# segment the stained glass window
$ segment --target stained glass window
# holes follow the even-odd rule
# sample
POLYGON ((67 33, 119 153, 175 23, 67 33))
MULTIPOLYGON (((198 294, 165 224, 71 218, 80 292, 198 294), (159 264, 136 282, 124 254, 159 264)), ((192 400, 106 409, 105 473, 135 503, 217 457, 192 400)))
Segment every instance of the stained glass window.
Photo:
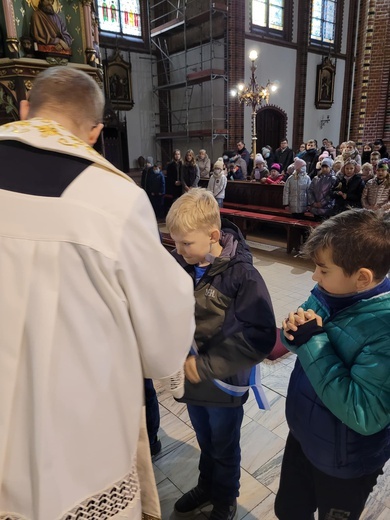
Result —
POLYGON ((312 7, 311 32, 311 39, 316 41, 330 44, 334 44, 336 19, 336 8, 337 0, 312 0, 312 7))
POLYGON ((252 24, 258 26, 270 29, 278 30, 282 31, 284 27, 284 0, 252 0, 252 24))
POLYGON ((138 37, 142 36, 140 2, 139 0, 98 0, 98 8, 100 27, 102 31, 107 31, 125 35, 138 37))

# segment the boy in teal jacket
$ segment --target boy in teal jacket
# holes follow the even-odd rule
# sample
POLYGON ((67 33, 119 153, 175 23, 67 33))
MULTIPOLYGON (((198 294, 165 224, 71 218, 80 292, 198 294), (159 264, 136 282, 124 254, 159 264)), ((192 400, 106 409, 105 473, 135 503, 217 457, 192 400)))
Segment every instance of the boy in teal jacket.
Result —
POLYGON ((280 485, 275 504, 276 517, 282 520, 311 520, 317 508, 319 520, 358 519, 384 465, 390 456, 390 281, 385 277, 390 268, 390 214, 358 209, 344 212, 326 221, 313 232, 305 246, 305 254, 314 260, 316 267, 313 278, 317 283, 308 300, 296 312, 292 311, 283 323, 284 344, 299 356, 290 380, 286 404, 286 415, 290 430, 283 460, 280 485))

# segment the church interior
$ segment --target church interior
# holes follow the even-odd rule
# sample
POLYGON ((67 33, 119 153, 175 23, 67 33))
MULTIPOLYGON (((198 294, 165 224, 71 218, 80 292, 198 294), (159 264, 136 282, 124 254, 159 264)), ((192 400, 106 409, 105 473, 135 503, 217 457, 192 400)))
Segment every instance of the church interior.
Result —
MULTIPOLYGON (((358 147, 381 138, 390 147, 390 0, 0 0, 0 125, 19 119, 19 102, 26 99, 38 73, 51 66, 73 67, 87 72, 103 90, 105 96, 104 129, 96 147, 108 160, 140 184, 145 157, 151 157, 164 168, 176 150, 206 150, 211 162, 236 149, 241 140, 254 155, 268 144, 275 150, 285 138, 296 153, 301 144, 314 139, 320 148, 323 139, 330 139, 335 147, 347 140, 355 141, 358 147)), ((282 456, 288 431, 284 410, 288 382, 296 356, 286 353, 276 359, 263 362, 263 384, 272 408, 270 412, 259 410, 252 395, 245 406, 242 434, 241 494, 238 501, 238 518, 249 520, 274 520, 273 504, 278 486, 282 456)), ((196 484, 199 450, 185 405, 177 402, 157 384, 161 420, 160 435, 163 450, 152 459, 164 520, 172 519, 173 503, 196 484)), ((285 231, 265 227, 247 229, 247 239, 254 257, 254 264, 264 278, 271 294, 278 326, 291 308, 301 303, 313 287, 312 263, 286 251, 285 231)), ((388 520, 390 516, 390 467, 388 463, 361 517, 365 520, 388 520)), ((255 185, 250 196, 245 182, 229 182, 232 202, 272 192, 273 202, 265 205, 281 205, 281 188, 255 185)), ((159 224, 162 234, 167 232, 161 218, 159 224)), ((207 508, 198 518, 207 518, 207 508)))

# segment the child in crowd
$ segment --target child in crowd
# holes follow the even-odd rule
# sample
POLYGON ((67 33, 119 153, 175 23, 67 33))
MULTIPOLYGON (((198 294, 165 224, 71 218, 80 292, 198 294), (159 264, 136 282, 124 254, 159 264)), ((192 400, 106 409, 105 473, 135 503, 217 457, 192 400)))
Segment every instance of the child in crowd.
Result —
POLYGON ((257 182, 261 181, 261 179, 265 178, 269 175, 269 171, 266 167, 266 163, 262 155, 260 154, 256 154, 255 161, 254 160, 255 165, 252 171, 251 178, 252 181, 257 181, 257 182))
POLYGON ((357 164, 359 167, 361 164, 361 157, 356 147, 356 143, 355 142, 350 140, 345 143, 346 144, 345 148, 342 153, 343 160, 344 162, 349 159, 354 160, 357 164))
POLYGON ((306 151, 306 147, 305 143, 301 143, 299 147, 299 149, 297 153, 297 157, 300 158, 304 155, 306 151))
POLYGON ((208 179, 210 176, 211 163, 210 159, 207 154, 205 149, 200 149, 198 154, 196 158, 196 162, 198 166, 201 180, 205 178, 208 179))
POLYGON ((163 206, 165 191, 165 179, 163 174, 160 168, 160 165, 156 163, 153 167, 148 169, 145 176, 145 190, 148 196, 151 203, 156 216, 156 218, 161 218, 163 211, 163 206))
POLYGON ((262 179, 261 180, 262 183, 269 184, 283 184, 284 182, 284 176, 282 172, 281 174, 281 168, 280 164, 276 163, 273 163, 271 167, 269 174, 269 176, 262 179))
POLYGON ((288 207, 293 217, 298 218, 303 218, 308 206, 308 192, 311 180, 306 171, 306 163, 303 159, 296 157, 294 160, 294 171, 287 179, 283 191, 283 205, 288 207))
POLYGON ((356 162, 353 160, 347 160, 341 169, 343 177, 336 187, 335 185, 332 193, 335 200, 334 212, 339 213, 348 209, 351 207, 361 207, 361 198, 364 186, 361 176, 357 174, 360 169, 356 162))
POLYGON ((331 158, 324 158, 321 163, 321 171, 317 176, 313 178, 308 191, 308 202, 309 210, 314 216, 316 220, 322 220, 329 217, 333 213, 334 203, 334 199, 332 195, 332 191, 336 183, 336 178, 332 169, 333 162, 331 158))
POLYGON ((370 162, 370 158, 371 154, 373 151, 373 144, 371 143, 365 143, 363 146, 363 151, 361 156, 362 162, 362 164, 369 162, 370 162))
POLYGON ((192 188, 198 186, 200 175, 200 171, 198 166, 196 162, 195 155, 192 149, 188 149, 186 153, 182 166, 182 173, 181 180, 183 191, 183 193, 188 192, 192 188))
POLYGON ((229 180, 245 180, 245 178, 243 172, 242 167, 244 167, 242 163, 245 163, 246 168, 246 164, 244 160, 237 156, 235 157, 237 158, 232 158, 229 160, 229 164, 227 176, 229 180))
POLYGON ((282 464, 280 484, 275 503, 276 516, 280 520, 312 520, 318 508, 318 520, 359 519, 366 501, 390 455, 390 381, 388 368, 390 364, 390 281, 385 277, 390 268, 390 213, 377 213, 369 210, 353 209, 331 218, 317 227, 304 245, 303 252, 316 263, 313 279, 317 283, 307 301, 296 311, 292 311, 283 322, 283 341, 287 348, 298 355, 290 380, 286 403, 286 415, 290 432, 288 436, 282 464))
MULTIPOLYGON (((334 175, 338 176, 343 165, 343 161, 342 160, 338 160, 336 159, 333 163, 332 169, 334 174, 334 175)), ((340 176, 340 181, 342 177, 342 173, 340 176)))
POLYGON ((320 172, 321 170, 321 164, 323 159, 325 158, 329 158, 330 156, 328 151, 326 150, 324 150, 319 156, 316 165, 316 172, 317 176, 320 172))
POLYGON ((236 226, 228 221, 221 222, 218 205, 210 192, 197 188, 184 195, 173 204, 167 216, 166 225, 176 245, 173 255, 194 280, 196 329, 195 338, 198 350, 197 355, 189 355, 185 365, 185 394, 181 401, 188 402, 188 411, 201 451, 199 467, 200 473, 197 486, 183 495, 175 504, 175 515, 189 517, 202 507, 212 502, 213 508, 209 520, 234 520, 236 513, 240 482, 240 430, 243 417, 243 406, 248 396, 247 392, 241 397, 230 395, 214 383, 215 378, 234 385, 246 385, 250 368, 264 359, 272 349, 275 342, 275 324, 271 301, 264 281, 252 262, 252 255, 241 233, 236 226))
POLYGON ((375 178, 368 181, 364 188, 362 196, 362 204, 363 208, 376 210, 388 204, 390 200, 390 182, 389 167, 388 163, 383 161, 379 162, 375 178))
POLYGON ((227 183, 227 177, 223 173, 223 158, 221 157, 214 163, 214 168, 212 174, 208 183, 207 190, 211 192, 214 196, 217 202, 219 207, 222 208, 225 195, 225 191, 227 183))
POLYGON ((262 155, 266 161, 267 169, 269 170, 274 162, 275 162, 275 156, 272 148, 270 145, 266 145, 266 146, 262 148, 262 155))
POLYGON ((370 162, 373 167, 374 176, 376 174, 377 166, 381 158, 381 156, 379 152, 375 151, 373 153, 372 151, 370 158, 370 162))
POLYGON ((361 168, 361 177, 365 185, 369 180, 374 178, 373 166, 370 163, 366 162, 368 163, 364 163, 361 168))

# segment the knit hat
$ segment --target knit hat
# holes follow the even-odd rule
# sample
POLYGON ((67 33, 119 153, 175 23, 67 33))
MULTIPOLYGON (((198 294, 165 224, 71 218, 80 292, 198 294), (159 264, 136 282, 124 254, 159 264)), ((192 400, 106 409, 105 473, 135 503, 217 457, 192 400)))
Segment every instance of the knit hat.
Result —
POLYGON ((298 157, 297 156, 294 160, 294 168, 297 170, 304 166, 306 166, 306 162, 302 159, 298 157))
POLYGON ((220 156, 214 164, 214 169, 217 169, 218 168, 222 170, 224 165, 223 158, 221 157, 220 156))
POLYGON ((325 158, 328 158, 330 156, 328 151, 325 150, 319 157, 320 162, 321 161, 325 158))
POLYGON ((389 165, 388 163, 383 161, 384 162, 380 161, 377 166, 377 169, 380 169, 389 170, 389 165))
POLYGON ((294 163, 290 164, 287 168, 287 174, 290 175, 292 174, 295 168, 294 163))
POLYGON ((147 156, 146 158, 146 162, 147 162, 152 165, 154 164, 153 157, 151 156, 147 156))
POLYGON ((267 147, 263 147, 262 150, 262 155, 265 157, 270 154, 270 149, 267 147))
POLYGON ((276 163, 272 164, 272 165, 270 169, 272 169, 270 170, 274 169, 280 172, 281 169, 280 164, 276 163))
POLYGON ((255 164, 260 163, 264 163, 265 165, 265 161, 263 157, 259 152, 257 155, 256 153, 255 160, 255 164))
POLYGON ((328 166, 330 169, 333 165, 333 160, 329 157, 325 157, 321 162, 321 166, 328 166))

